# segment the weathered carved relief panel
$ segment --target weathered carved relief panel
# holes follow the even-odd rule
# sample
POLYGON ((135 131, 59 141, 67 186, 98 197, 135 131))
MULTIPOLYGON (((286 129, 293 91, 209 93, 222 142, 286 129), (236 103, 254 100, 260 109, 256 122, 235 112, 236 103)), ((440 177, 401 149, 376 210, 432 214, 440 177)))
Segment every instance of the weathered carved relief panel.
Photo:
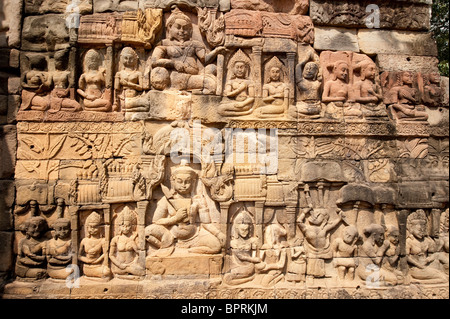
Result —
MULTIPOLYGON (((18 142, 1 141, 2 159, 15 157, 1 178, 14 178, 15 196, 11 203, 11 254, 9 270, 14 281, 6 286, 4 295, 13 297, 37 284, 55 283, 55 295, 62 296, 68 281, 79 278, 80 290, 70 292, 81 297, 108 295, 102 285, 133 288, 133 297, 166 297, 195 295, 202 298, 263 298, 422 297, 429 292, 448 297, 448 172, 449 160, 447 86, 431 67, 389 64, 386 54, 366 54, 367 50, 328 47, 315 37, 315 26, 364 28, 366 1, 209 1, 149 1, 53 1, 24 1, 22 32, 17 51, 17 61, 9 62, 8 70, 17 74, 0 88, 0 102, 17 100, 16 129, 6 132, 18 142), (167 280, 177 280, 172 293, 161 292, 167 280), (422 293, 398 294, 408 291, 412 284, 420 287, 422 293)), ((399 4, 376 1, 381 7, 381 29, 427 30, 429 26, 429 3, 409 2, 399 19, 399 4)), ((0 29, 0 45, 4 46, 3 35, 12 33, 11 24, 0 29)), ((1 216, 0 236, 6 223, 1 216)))

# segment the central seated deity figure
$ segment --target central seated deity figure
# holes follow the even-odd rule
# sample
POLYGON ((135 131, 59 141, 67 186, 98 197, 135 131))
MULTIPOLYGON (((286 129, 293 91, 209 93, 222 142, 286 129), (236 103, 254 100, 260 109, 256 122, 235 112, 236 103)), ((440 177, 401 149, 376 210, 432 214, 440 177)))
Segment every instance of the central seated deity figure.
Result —
POLYGON ((208 208, 204 198, 202 196, 194 194, 194 185, 198 177, 195 170, 182 161, 181 165, 172 170, 171 181, 172 187, 170 190, 163 185, 161 185, 164 195, 158 202, 153 217, 153 224, 147 227, 145 231, 146 237, 146 241, 160 252, 165 251, 165 254, 170 254, 176 250, 190 253, 205 254, 216 254, 220 252, 222 248, 222 244, 221 240, 224 240, 224 236, 212 223, 208 208))
POLYGON ((212 94, 216 93, 217 81, 216 75, 217 71, 217 67, 211 64, 215 58, 225 48, 219 47, 208 53, 204 44, 199 41, 192 39, 193 31, 193 25, 191 19, 179 9, 175 8, 166 23, 167 35, 168 38, 163 40, 155 49, 151 58, 151 64, 152 68, 151 77, 151 83, 153 88, 158 90, 173 89, 184 91, 196 91, 205 94, 212 94))

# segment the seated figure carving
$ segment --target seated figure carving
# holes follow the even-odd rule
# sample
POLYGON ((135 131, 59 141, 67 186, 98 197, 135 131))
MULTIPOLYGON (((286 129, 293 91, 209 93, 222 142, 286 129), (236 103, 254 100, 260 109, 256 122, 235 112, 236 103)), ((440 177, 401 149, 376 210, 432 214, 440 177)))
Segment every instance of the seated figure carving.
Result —
POLYGON ((65 218, 59 218, 53 223, 54 237, 47 242, 46 248, 47 262, 48 262, 47 267, 48 275, 54 279, 65 279, 73 272, 66 271, 66 267, 72 263, 72 242, 70 238, 70 220, 65 218))
POLYGON ((85 225, 85 236, 81 241, 78 254, 78 258, 82 263, 83 273, 86 277, 99 278, 109 278, 110 274, 110 270, 108 266, 108 260, 107 255, 108 247, 108 243, 101 233, 101 216, 98 212, 94 211, 86 218, 85 225))
POLYGON ((447 282, 448 278, 445 273, 439 270, 438 258, 438 254, 435 254, 436 244, 427 233, 427 218, 425 213, 421 208, 408 216, 407 223, 408 236, 406 240, 406 251, 409 268, 408 274, 412 282, 421 282, 434 283, 447 282))
POLYGON ((52 72, 53 89, 51 93, 50 106, 49 113, 55 113, 60 111, 75 112, 83 110, 81 106, 74 98, 74 84, 71 80, 71 71, 67 70, 67 61, 68 63, 67 51, 57 51, 54 56, 55 64, 55 71, 52 72))
POLYGON ((145 112, 149 110, 149 100, 141 95, 144 89, 143 84, 143 74, 138 69, 139 58, 136 52, 130 47, 125 47, 122 51, 120 57, 121 65, 123 66, 120 71, 116 73, 115 80, 115 109, 119 109, 119 104, 122 111, 135 112, 145 112))
POLYGON ((284 81, 285 76, 283 63, 275 56, 271 61, 269 61, 266 67, 266 82, 263 87, 263 101, 264 105, 260 107, 255 111, 255 115, 261 117, 271 117, 284 115, 289 106, 289 96, 290 90, 288 86, 284 81))
POLYGON ((145 275, 145 270, 139 261, 138 234, 136 229, 137 225, 137 217, 134 211, 129 208, 129 206, 125 206, 118 216, 116 225, 119 229, 118 234, 111 240, 110 247, 109 257, 111 261, 111 269, 116 278, 134 279, 139 277, 145 275))
POLYGON ((21 110, 30 110, 45 111, 49 109, 50 105, 50 95, 52 84, 53 84, 51 75, 47 70, 47 61, 44 55, 36 55, 29 58, 31 70, 25 72, 21 79, 22 91, 22 101, 21 110))
POLYGON ((251 114, 254 110, 255 98, 255 85, 250 79, 250 59, 242 50, 238 50, 231 59, 229 63, 229 71, 231 74, 227 82, 223 93, 224 98, 219 106, 218 113, 224 116, 242 116, 251 114))
POLYGON ((169 189, 163 185, 161 185, 164 195, 158 202, 153 217, 153 224, 148 226, 145 231, 147 242, 152 246, 157 249, 156 255, 168 255, 174 252, 179 253, 186 253, 209 254, 218 254, 222 249, 222 243, 225 239, 224 235, 220 232, 212 222, 210 217, 209 210, 203 199, 200 195, 195 195, 194 186, 198 178, 197 173, 183 160, 179 166, 173 169, 171 176, 172 189, 169 189))
POLYGON ((48 229, 47 221, 43 217, 37 216, 33 216, 27 220, 22 224, 22 228, 25 233, 26 237, 20 240, 18 244, 18 254, 16 259, 15 272, 18 277, 23 278, 42 279, 47 277, 45 249, 46 242, 45 244, 44 236, 48 229))
POLYGON ((362 112, 354 106, 349 94, 350 88, 348 83, 349 79, 349 64, 342 60, 340 60, 328 65, 328 69, 332 70, 332 79, 325 82, 322 97, 322 102, 328 103, 327 113, 334 118, 339 118, 343 116, 361 116, 362 112))
POLYGON ((84 61, 84 72, 80 78, 77 92, 83 99, 84 110, 89 111, 106 112, 111 111, 110 90, 106 88, 106 70, 101 67, 99 54, 96 50, 92 49, 86 53, 84 61))
POLYGON ((318 63, 309 60, 313 57, 307 56, 309 57, 297 65, 296 70, 296 83, 299 93, 299 101, 296 106, 290 107, 289 112, 290 116, 294 118, 303 117, 318 117, 322 114, 321 95, 322 77, 319 73, 320 69, 318 63))
POLYGON ((357 64, 354 68, 355 71, 359 71, 360 75, 360 80, 353 84, 353 89, 355 101, 360 104, 364 116, 373 117, 387 116, 385 105, 382 102, 382 93, 381 86, 376 81, 377 68, 374 62, 370 60, 363 60, 357 64))
POLYGON ((230 264, 230 270, 224 275, 223 280, 227 285, 239 285, 253 280, 257 272, 259 272, 267 266, 256 253, 258 246, 258 239, 253 236, 253 223, 251 215, 246 211, 241 211, 232 224, 232 238, 230 244, 231 251, 230 264))
POLYGON ((420 105, 420 100, 418 94, 418 90, 413 87, 413 83, 414 79, 412 73, 407 71, 396 74, 397 81, 393 88, 389 91, 389 95, 393 98, 393 102, 390 106, 390 110, 396 119, 401 122, 406 121, 427 121, 428 116, 423 105, 420 105))
POLYGON ((342 238, 338 238, 332 243, 333 257, 334 257, 333 262, 334 265, 337 270, 338 276, 337 278, 341 280, 353 280, 355 272, 357 265, 357 259, 355 258, 357 253, 357 247, 356 243, 359 237, 359 235, 356 226, 348 226, 344 229, 342 238))
POLYGON ((192 39, 193 31, 193 24, 189 17, 176 7, 168 19, 166 24, 167 34, 168 38, 163 40, 154 50, 151 59, 152 72, 151 73, 151 84, 156 90, 173 89, 184 91, 202 92, 204 94, 212 94, 216 93, 217 83, 217 67, 211 64, 218 54, 224 50, 224 47, 219 47, 208 53, 204 44, 199 41, 192 39))

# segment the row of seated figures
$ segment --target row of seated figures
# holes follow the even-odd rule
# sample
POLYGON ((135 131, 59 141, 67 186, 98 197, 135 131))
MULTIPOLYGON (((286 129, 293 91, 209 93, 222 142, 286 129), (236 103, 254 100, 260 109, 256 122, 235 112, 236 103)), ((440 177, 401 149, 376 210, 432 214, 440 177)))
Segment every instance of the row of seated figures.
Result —
POLYGON ((67 60, 74 61, 76 50, 57 52, 53 55, 52 71, 48 71, 49 58, 39 54, 29 56, 29 70, 24 72, 22 79, 23 95, 21 111, 31 110, 55 113, 59 111, 76 112, 81 111, 106 112, 148 112, 153 104, 150 91, 174 92, 186 92, 190 94, 217 95, 223 97, 215 111, 223 117, 252 116, 258 118, 339 118, 343 117, 373 119, 387 118, 388 109, 394 119, 401 121, 426 121, 428 117, 424 105, 435 107, 440 105, 441 93, 439 76, 415 74, 408 72, 385 72, 380 76, 376 63, 366 55, 343 51, 334 52, 324 51, 319 55, 309 46, 303 45, 289 54, 276 52, 272 49, 265 52, 250 46, 253 40, 236 40, 235 36, 228 44, 209 50, 204 43, 193 38, 193 24, 190 17, 179 10, 174 10, 166 22, 166 38, 156 45, 150 56, 141 48, 124 47, 114 54, 114 50, 90 49, 81 54, 83 70, 77 80, 73 78, 74 70, 67 70, 67 60))
POLYGON ((439 284, 448 282, 449 224, 449 210, 437 210, 439 228, 432 238, 429 229, 429 216, 422 208, 408 213, 406 226, 406 236, 403 240, 404 248, 400 244, 400 227, 395 214, 385 209, 381 222, 377 222, 374 213, 363 207, 360 211, 337 208, 334 212, 322 205, 312 204, 309 188, 305 192, 309 207, 299 209, 293 225, 296 230, 293 237, 289 239, 287 226, 274 211, 264 213, 267 220, 261 232, 255 231, 260 225, 256 224, 255 211, 243 204, 234 207, 225 231, 217 221, 220 215, 213 211, 210 198, 199 190, 198 174, 192 167, 182 164, 172 168, 170 189, 161 184, 163 196, 156 201, 150 221, 143 224, 134 203, 117 204, 110 209, 87 209, 72 216, 79 216, 80 230, 71 229, 72 220, 65 217, 64 200, 58 200, 57 217, 50 222, 47 213, 41 216, 33 200, 28 208, 14 211, 20 223, 17 228, 24 233, 18 240, 15 274, 19 280, 33 280, 47 278, 66 280, 74 269, 69 266, 76 261, 81 267, 81 274, 87 278, 108 280, 113 276, 120 279, 144 279, 146 275, 176 275, 196 274, 221 276, 223 284, 231 286, 253 284, 271 287, 278 283, 311 283, 324 279, 355 286, 362 281, 368 285, 387 286, 415 283, 439 284), (402 257, 408 267, 401 266, 402 257), (20 217, 26 211, 28 218, 20 217))

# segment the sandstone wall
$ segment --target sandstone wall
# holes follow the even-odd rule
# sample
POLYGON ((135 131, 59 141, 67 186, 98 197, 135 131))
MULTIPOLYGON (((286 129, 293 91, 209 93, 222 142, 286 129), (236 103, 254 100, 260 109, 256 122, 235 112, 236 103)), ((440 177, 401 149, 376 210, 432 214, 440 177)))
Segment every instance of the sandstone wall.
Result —
POLYGON ((449 165, 448 78, 439 77, 436 45, 430 33, 431 0, 368 1, 306 0, 259 1, 237 0, 148 0, 122 1, 100 0, 0 0, 0 276, 3 298, 85 298, 92 297, 195 298, 448 298, 448 171, 449 165))

